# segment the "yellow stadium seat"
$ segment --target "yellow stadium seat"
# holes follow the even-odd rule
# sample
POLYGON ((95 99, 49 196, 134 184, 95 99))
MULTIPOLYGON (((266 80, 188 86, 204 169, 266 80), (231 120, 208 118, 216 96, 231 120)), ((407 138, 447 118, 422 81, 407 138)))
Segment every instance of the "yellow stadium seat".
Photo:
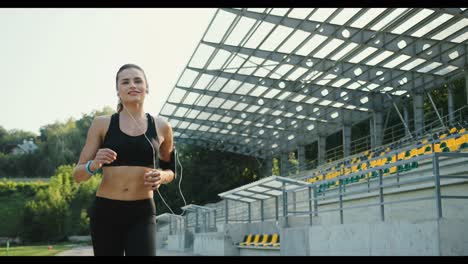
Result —
POLYGON ((457 144, 456 145, 456 141, 455 138, 451 137, 453 138, 450 138, 445 141, 447 145, 447 147, 451 148, 449 149, 455 148, 457 144))
POLYGON ((270 235, 268 234, 263 234, 261 240, 260 238, 260 242, 254 244, 254 246, 260 246, 266 243, 267 243, 268 239, 270 235))
POLYGON ((458 133, 461 134, 465 133, 466 129, 465 128, 461 128, 463 129, 460 129, 458 133))
POLYGON ((405 152, 403 151, 404 152, 400 152, 397 157, 399 161, 400 160, 403 160, 405 156, 405 152))
POLYGON ((440 134, 439 139, 443 139, 447 137, 447 134, 445 133, 441 135, 440 134))
POLYGON ((452 127, 450 130, 450 134, 453 134, 457 132, 457 128, 456 127, 452 127))
POLYGON ((271 237, 271 238, 270 242, 264 243, 263 246, 279 246, 279 235, 276 233, 274 233, 271 237))
POLYGON ((410 150, 410 154, 412 158, 413 157, 417 156, 418 152, 418 149, 416 148, 414 148, 410 150))
POLYGON ((244 241, 240 243, 239 242, 239 246, 244 246, 250 243, 252 239, 253 235, 252 234, 248 234, 244 241))
POLYGON ((259 234, 255 234, 254 238, 252 242, 244 244, 247 246, 251 246, 259 242, 260 238, 261 235, 259 234))

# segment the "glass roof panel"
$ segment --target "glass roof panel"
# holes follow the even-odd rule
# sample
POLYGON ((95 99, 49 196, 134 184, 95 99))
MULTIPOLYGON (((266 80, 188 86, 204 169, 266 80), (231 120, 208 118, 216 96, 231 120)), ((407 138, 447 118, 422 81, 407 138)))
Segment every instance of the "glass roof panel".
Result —
POLYGON ((402 67, 399 69, 407 71, 410 70, 419 65, 422 63, 426 62, 426 60, 418 58, 419 59, 413 59, 408 63, 406 64, 402 67))
POLYGON ((330 23, 334 24, 343 25, 357 13, 362 9, 360 8, 344 8, 344 9, 340 11, 340 13, 333 18, 330 22, 330 23))
POLYGON ((407 8, 397 8, 389 14, 387 15, 381 20, 378 23, 371 27, 371 30, 377 31, 382 29, 385 26, 389 24, 398 17, 406 11, 409 9, 407 8))
POLYGON ((450 66, 447 66, 436 72, 435 73, 435 74, 440 75, 444 75, 449 73, 453 71, 454 70, 458 69, 457 67, 449 65, 450 66))
POLYGON ((433 70, 443 64, 437 62, 433 62, 417 70, 419 72, 424 72, 422 73, 428 72, 433 70))
POLYGON ((210 63, 208 67, 209 70, 217 70, 223 68, 221 67, 225 67, 225 65, 228 59, 233 56, 230 52, 223 50, 218 50, 212 61, 210 63))
POLYGON ((258 48, 258 46, 265 38, 273 28, 274 24, 261 21, 260 26, 259 26, 244 45, 244 47, 251 48, 258 48))
POLYGON ((238 102, 231 100, 226 100, 224 104, 220 107, 224 109, 230 109, 228 110, 232 109, 232 107, 238 102))
POLYGON ((176 108, 176 106, 171 104, 166 104, 162 110, 161 109, 161 114, 164 115, 169 115, 173 113, 173 112, 176 108))
POLYGON ((389 62, 386 64, 382 66, 388 68, 393 68, 397 65, 398 65, 407 60, 411 57, 403 54, 401 55, 400 55, 389 62))
POLYGON ((422 27, 420 29, 413 33, 411 35, 415 37, 421 37, 425 35, 428 32, 432 30, 446 21, 452 18, 454 16, 452 15, 446 14, 442 14, 437 18, 433 20, 429 23, 422 27))
POLYGON ((251 29, 257 21, 258 20, 246 17, 242 17, 238 23, 238 24, 233 30, 225 42, 226 44, 231 45, 237 46, 240 44, 241 40, 243 40, 246 35, 251 29))
POLYGON ((196 82, 194 86, 194 88, 199 89, 205 89, 209 86, 208 85, 213 78, 215 76, 206 74, 201 74, 201 75, 197 81, 196 82))
POLYGON ((208 105, 209 107, 216 108, 220 107, 221 104, 224 103, 224 99, 220 98, 214 98, 208 105))
POLYGON ((289 8, 273 8, 272 12, 270 14, 279 16, 283 16, 288 12, 289 8))
MULTIPOLYGON (((233 57, 230 61, 226 68, 231 69, 236 69, 236 70, 242 66, 245 66, 244 62, 247 60, 245 59, 240 56, 233 56, 233 57)), ((250 66, 253 66, 251 63, 250 66)))
POLYGON ((309 54, 324 41, 328 38, 327 37, 320 35, 315 35, 307 41, 297 52, 296 50, 296 54, 304 56, 310 55, 309 54))
POLYGON ((295 8, 288 14, 288 18, 289 17, 300 19, 304 19, 315 9, 313 8, 295 8))
POLYGON ((180 117, 184 117, 184 116, 189 109, 187 108, 181 107, 180 106, 174 114, 174 116, 180 117))
POLYGON ((330 53, 339 47, 345 41, 338 39, 332 39, 330 42, 313 55, 313 57, 318 58, 323 58, 327 57, 330 53))
POLYGON ((231 79, 227 83, 221 91, 227 93, 233 93, 242 83, 239 81, 231 79))
POLYGON ((195 79, 198 75, 198 72, 189 69, 185 69, 178 83, 179 86, 186 87, 191 87, 195 79))
POLYGON ((395 34, 401 34, 405 32, 409 29, 428 16, 433 13, 435 12, 429 9, 422 9, 422 10, 418 12, 399 26, 393 30, 391 32, 395 34))
POLYGON ((372 54, 377 51, 377 48, 372 47, 368 47, 362 51, 351 59, 350 58, 349 62, 354 63, 359 63, 359 62, 372 54))
POLYGON ((432 39, 437 40, 442 40, 461 29, 466 28, 468 25, 468 19, 465 18, 451 26, 432 37, 432 39))
POLYGON ((268 90, 268 88, 263 86, 257 86, 249 95, 258 97, 259 96, 264 93, 264 92, 268 90))
POLYGON ((310 18, 309 16, 309 20, 320 22, 323 22, 328 19, 329 16, 335 12, 336 8, 319 8, 310 18))
POLYGON ((277 26, 277 27, 272 33, 260 47, 260 49, 271 51, 275 50, 278 46, 293 30, 292 28, 280 25, 277 26))
POLYGON ((175 88, 172 93, 171 96, 171 100, 174 102, 178 102, 182 101, 183 96, 185 95, 186 91, 178 88, 175 88))
POLYGON ((278 69, 277 69, 274 71, 274 75, 279 76, 277 77, 281 78, 290 70, 294 67, 293 65, 289 64, 284 64, 280 66, 279 65, 278 69))
POLYGON ((293 33, 290 37, 278 50, 279 52, 286 53, 290 53, 304 41, 310 34, 309 32, 306 32, 302 30, 297 30, 297 31, 293 33))
POLYGON ((345 84, 351 80, 350 78, 339 78, 339 80, 333 83, 332 86, 335 87, 340 87, 345 84))
POLYGON ((281 90, 272 88, 270 88, 268 93, 263 96, 267 98, 272 98, 278 94, 280 91, 281 93, 281 90))
POLYGON ((361 28, 365 26, 371 21, 387 9, 385 8, 370 8, 370 9, 366 11, 363 15, 351 24, 351 27, 361 28))
POLYGON ((450 40, 451 42, 460 43, 464 42, 468 40, 468 33, 466 32, 463 34, 462 34, 457 37, 450 40))
POLYGON ((190 67, 199 68, 203 68, 208 60, 208 59, 215 49, 212 47, 204 44, 200 44, 197 49, 189 64, 190 67))
MULTIPOLYGON (((275 66, 261 66, 263 67, 259 67, 254 73, 254 75, 260 77, 264 77, 268 75, 271 71, 272 70, 273 70, 275 66)), ((272 78, 278 79, 279 77, 273 74, 274 75, 270 75, 271 79, 272 78)))
POLYGON ((355 43, 350 43, 346 45, 346 43, 341 49, 341 50, 332 57, 331 58, 331 59, 336 61, 341 59, 342 57, 346 55, 355 48, 355 47, 359 45, 355 43))
POLYGON ((204 38, 205 41, 213 42, 217 42, 216 43, 220 42, 224 34, 233 21, 236 16, 235 14, 226 11, 220 10, 217 14, 213 21, 204 38))
POLYGON ((289 80, 295 81, 307 71, 308 69, 299 66, 299 67, 296 68, 288 77, 289 80))
POLYGON ((189 105, 194 104, 194 103, 196 100, 200 95, 199 93, 189 92, 188 92, 186 97, 184 101, 183 102, 184 104, 188 104, 189 105))
POLYGON ((215 80, 210 86, 208 89, 208 90, 213 91, 220 91, 223 86, 225 85, 228 80, 229 79, 217 76, 217 78, 215 78, 215 80))
POLYGON ((214 97, 207 95, 202 95, 200 99, 196 104, 196 105, 203 106, 207 105, 214 97))
POLYGON ((373 58, 367 62, 365 64, 369 65, 374 66, 377 64, 378 64, 390 56, 394 54, 393 52, 389 51, 383 51, 378 55, 373 58))

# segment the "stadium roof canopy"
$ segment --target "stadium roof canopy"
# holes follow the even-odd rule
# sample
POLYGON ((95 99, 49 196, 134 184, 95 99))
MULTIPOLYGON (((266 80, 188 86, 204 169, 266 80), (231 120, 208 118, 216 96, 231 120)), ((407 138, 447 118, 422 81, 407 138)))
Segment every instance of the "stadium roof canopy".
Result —
POLYGON ((316 141, 319 135, 329 135, 340 131, 344 124, 355 124, 371 117, 373 112, 390 107, 415 93, 419 93, 442 86, 451 80, 462 75, 467 64, 468 12, 465 8, 242 8, 218 10, 188 63, 160 112, 173 125, 175 141, 259 157, 268 157, 316 141))
POLYGON ((277 197, 283 195, 283 191, 289 190, 295 187, 300 186, 304 186, 309 185, 309 183, 301 180, 297 180, 279 176, 270 176, 254 182, 253 182, 231 190, 218 194, 222 199, 232 200, 249 203, 261 200, 265 200, 273 197, 277 197))

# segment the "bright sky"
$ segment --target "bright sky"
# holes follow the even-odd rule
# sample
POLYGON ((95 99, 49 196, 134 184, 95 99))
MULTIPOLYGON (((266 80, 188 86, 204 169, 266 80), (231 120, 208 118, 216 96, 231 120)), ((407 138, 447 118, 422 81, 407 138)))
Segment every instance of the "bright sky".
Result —
POLYGON ((126 63, 135 63, 144 69, 148 79, 150 92, 145 101, 145 111, 157 115, 197 46, 217 9, 187 8, 128 8, 68 9, 60 8, 42 9, 0 9, 0 74, 1 78, 0 125, 7 129, 19 129, 39 134, 39 127, 59 121, 63 122, 70 117, 77 119, 83 114, 109 106, 115 109, 117 102, 115 87, 115 75, 119 67, 126 63))

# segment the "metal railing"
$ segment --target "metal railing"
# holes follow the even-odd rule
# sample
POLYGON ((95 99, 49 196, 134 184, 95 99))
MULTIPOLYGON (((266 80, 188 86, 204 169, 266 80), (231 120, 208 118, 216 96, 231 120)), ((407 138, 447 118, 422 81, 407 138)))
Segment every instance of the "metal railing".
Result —
MULTIPOLYGON (((440 178, 462 178, 468 180, 468 176, 455 175, 440 175, 439 168, 439 157, 457 158, 461 157, 468 158, 468 153, 451 153, 435 152, 435 146, 449 139, 467 135, 468 131, 466 133, 450 135, 446 138, 433 140, 424 145, 430 144, 432 153, 411 157, 398 158, 398 154, 415 148, 414 145, 404 147, 392 150, 384 155, 350 165, 340 168, 343 172, 353 166, 360 165, 365 163, 370 164, 374 161, 396 157, 396 162, 383 165, 378 165, 374 167, 344 175, 338 177, 315 182, 302 187, 299 187, 288 190, 283 197, 283 203, 279 203, 278 209, 283 212, 282 217, 287 219, 287 217, 292 216, 309 215, 312 224, 312 215, 316 216, 320 213, 335 211, 340 211, 340 222, 343 223, 343 214, 344 210, 369 207, 374 206, 381 206, 381 220, 385 221, 384 206, 387 204, 399 203, 432 199, 435 199, 438 204, 441 204, 440 199, 463 199, 468 198, 468 196, 450 196, 440 195, 440 178), (407 185, 422 182, 426 182, 429 180, 435 181, 435 192, 434 196, 420 197, 413 199, 402 200, 397 202, 384 200, 384 188, 395 187, 403 187, 407 185), (432 158, 433 175, 424 176, 416 178, 412 177, 408 177, 400 172, 399 168, 432 158), (343 199, 350 195, 366 193, 367 195, 372 191, 379 191, 374 196, 380 197, 378 203, 365 204, 349 207, 343 207, 343 199), (320 203, 326 203, 338 198, 338 208, 334 209, 318 210, 320 203), (295 193, 308 188, 308 195, 309 199, 302 201, 296 200, 295 193), (314 208, 307 211, 296 211, 295 209, 299 204, 304 202, 309 204, 309 208, 314 208), (366 180, 356 184, 349 180, 362 175, 369 176, 366 180), (321 190, 321 186, 337 182, 339 184, 333 188, 321 190), (294 198, 292 203, 288 203, 288 193, 292 193, 294 198), (397 180, 394 182, 384 184, 383 178, 397 180), (395 174, 391 174, 385 170, 390 170, 390 168, 398 168, 395 174), (377 173, 377 177, 370 177, 373 173, 377 173), (370 186, 375 184, 378 180, 378 186, 370 186), (294 209, 292 210, 288 209, 291 205, 294 209), (389 177, 384 175, 389 173, 389 177), (330 194, 330 192, 335 192, 335 194, 330 194), (347 185, 346 182, 352 182, 347 185)), ((257 221, 264 221, 277 218, 279 216, 261 217, 264 219, 254 218, 251 215, 251 206, 246 207, 243 203, 241 206, 231 206, 229 222, 234 222, 249 223, 257 221), (232 208, 237 207, 234 214, 232 208)), ((217 210, 220 214, 224 215, 222 201, 215 205, 217 210)), ((442 216, 442 207, 438 205, 437 214, 442 216)), ((304 175, 296 178, 306 180, 311 175, 304 175)), ((219 223, 224 221, 220 217, 216 220, 219 223)))
POLYGON ((313 215, 317 216, 321 213, 328 212, 339 211, 340 223, 344 224, 344 216, 343 212, 346 210, 376 206, 380 206, 380 217, 381 221, 385 221, 385 205, 392 204, 434 199, 436 206, 436 214, 437 218, 442 218, 442 199, 468 199, 468 196, 441 195, 441 178, 451 178, 464 179, 468 180, 468 175, 440 175, 440 157, 457 158, 468 158, 468 153, 450 153, 437 152, 399 161, 363 171, 352 173, 346 176, 341 176, 336 178, 291 189, 286 191, 286 193, 293 193, 304 190, 308 190, 308 199, 304 201, 315 207, 306 211, 291 211, 288 208, 291 203, 285 203, 285 221, 287 225, 288 216, 309 216, 311 225, 313 215), (432 159, 432 173, 431 175, 407 179, 403 177, 398 181, 394 183, 383 183, 383 170, 427 159, 432 159), (400 199, 397 201, 385 201, 384 188, 402 186, 408 184, 426 182, 431 179, 433 182, 434 195, 420 197, 408 199, 400 199), (378 172, 378 178, 373 180, 378 180, 377 186, 371 187, 369 183, 371 179, 367 177, 367 185, 361 184, 364 188, 348 191, 344 191, 345 186, 344 180, 360 175, 374 172, 378 172), (378 194, 373 195, 379 197, 379 202, 346 207, 343 206, 343 198, 349 195, 356 194, 368 194, 372 191, 378 191, 378 194), (319 210, 320 202, 329 201, 338 198, 337 208, 324 210, 319 210), (338 181, 338 186, 329 190, 322 191, 319 197, 319 184, 338 181), (339 190, 336 194, 326 196, 325 192, 334 190, 333 191, 339 190))
MULTIPOLYGON (((394 142, 371 149, 366 149, 370 151, 375 151, 379 149, 385 149, 395 144, 407 145, 412 143, 414 144, 418 141, 430 136, 435 132, 441 131, 445 128, 441 126, 441 122, 437 119, 430 122, 424 127, 418 131, 414 131, 414 135, 420 135, 411 139, 411 136, 406 136, 394 142)), ((329 161, 325 164, 319 165, 314 169, 306 172, 310 174, 317 173, 322 173, 327 170, 343 162, 349 161, 357 157, 362 156, 362 152, 360 152, 338 160, 329 161)), ((449 117, 447 116, 441 117, 446 127, 450 127, 457 124, 460 124, 468 119, 468 106, 464 106, 453 112, 454 117, 453 124, 449 124, 449 117)), ((295 178, 294 175, 295 174, 291 175, 295 178)), ((402 131, 404 132, 404 128, 402 131)))

